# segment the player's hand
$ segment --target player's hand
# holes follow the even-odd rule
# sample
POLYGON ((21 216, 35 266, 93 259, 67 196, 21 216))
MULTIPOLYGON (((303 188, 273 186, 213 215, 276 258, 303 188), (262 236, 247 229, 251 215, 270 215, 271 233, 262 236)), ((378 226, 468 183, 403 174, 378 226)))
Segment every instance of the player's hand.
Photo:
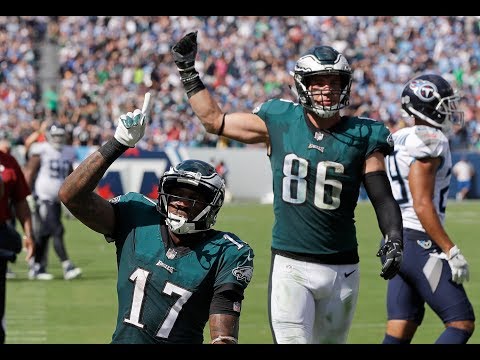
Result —
POLYGON ((182 72, 192 70, 194 69, 196 55, 197 53, 197 31, 187 34, 174 45, 171 50, 172 55, 175 62, 179 71, 182 72))
POLYGON ((469 266, 465 258, 461 253, 458 247, 455 244, 449 251, 449 255, 442 252, 441 254, 436 253, 432 253, 429 255, 442 259, 447 260, 451 269, 452 275, 452 281, 458 284, 462 284, 465 281, 469 281, 469 266))
POLYGON ((386 280, 392 279, 399 271, 403 258, 403 243, 401 239, 389 239, 387 235, 384 244, 377 253, 377 257, 383 257, 382 269, 380 275, 386 280))
POLYGON ((145 95, 144 102, 141 110, 135 108, 134 112, 129 112, 120 116, 118 122, 117 128, 113 137, 122 144, 129 147, 133 148, 136 144, 143 136, 145 132, 146 123, 147 123, 146 119, 150 106, 149 107, 151 93, 147 92, 145 95))
POLYGON ((27 253, 25 259, 27 262, 31 259, 32 259, 35 253, 35 244, 31 236, 28 236, 24 235, 23 238, 23 247, 27 253))

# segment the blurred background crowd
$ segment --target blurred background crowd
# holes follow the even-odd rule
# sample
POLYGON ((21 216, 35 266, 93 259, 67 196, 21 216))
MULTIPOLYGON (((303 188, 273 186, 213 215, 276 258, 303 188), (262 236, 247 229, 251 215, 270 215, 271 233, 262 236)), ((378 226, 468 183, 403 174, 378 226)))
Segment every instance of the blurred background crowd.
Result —
POLYGON ((257 105, 273 96, 297 100, 291 89, 293 81, 290 74, 298 57, 311 46, 322 44, 334 47, 345 55, 354 69, 354 80, 349 114, 367 116, 386 123, 393 131, 405 125, 399 102, 400 94, 407 79, 421 72, 439 73, 453 83, 462 93, 466 124, 463 129, 454 129, 450 137, 453 150, 480 150, 480 16, 474 16, 220 16, 0 16, 0 139, 6 140, 13 146, 23 144, 32 133, 41 133, 43 121, 58 121, 67 126, 73 145, 96 146, 113 136, 118 115, 139 107, 147 90, 152 91, 154 100, 150 122, 146 135, 138 146, 147 150, 162 150, 171 145, 198 147, 240 147, 245 145, 207 134, 191 110, 169 50, 172 44, 187 32, 198 30, 199 48, 197 66, 207 86, 215 89, 225 112, 251 110, 257 105))

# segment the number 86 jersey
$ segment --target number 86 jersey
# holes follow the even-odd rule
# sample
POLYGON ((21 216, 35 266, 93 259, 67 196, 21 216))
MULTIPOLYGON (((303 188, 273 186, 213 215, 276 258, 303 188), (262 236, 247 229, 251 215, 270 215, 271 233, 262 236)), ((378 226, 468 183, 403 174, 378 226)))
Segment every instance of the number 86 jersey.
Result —
POLYGON ((322 130, 314 128, 305 114, 303 106, 288 100, 271 99, 252 111, 264 120, 269 132, 270 150, 269 154, 272 172, 273 182, 275 220, 272 235, 272 249, 276 250, 315 257, 320 261, 331 261, 335 263, 350 264, 358 262, 357 243, 354 214, 358 199, 365 161, 371 154, 378 151, 386 155, 394 151, 390 132, 383 123, 368 118, 344 116, 337 124, 328 129, 322 130))

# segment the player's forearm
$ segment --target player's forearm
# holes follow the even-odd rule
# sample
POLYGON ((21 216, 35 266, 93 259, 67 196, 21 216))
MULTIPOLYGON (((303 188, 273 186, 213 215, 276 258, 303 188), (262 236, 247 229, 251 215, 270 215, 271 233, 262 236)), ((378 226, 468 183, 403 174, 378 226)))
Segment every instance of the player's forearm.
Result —
POLYGON ((31 213, 26 199, 20 201, 15 204, 15 210, 16 216, 20 223, 23 229, 24 235, 31 237, 33 233, 32 228, 31 213))
POLYGON ((235 316, 226 314, 212 314, 209 318, 211 341, 212 344, 235 344, 238 342, 239 322, 239 318, 235 316))
POLYGON ((401 211, 398 204, 395 200, 391 191, 391 187, 386 174, 384 171, 369 172, 365 176, 364 182, 365 188, 375 210, 379 226, 384 236, 388 235, 389 239, 403 239, 403 227, 401 211))
POLYGON ((218 104, 207 89, 205 89, 198 92, 189 99, 191 105, 194 112, 201 122, 207 132, 214 134, 218 134, 222 125, 223 117, 223 113, 218 104))
POLYGON ((95 193, 96 187, 110 165, 98 150, 88 157, 66 178, 59 191, 59 198, 75 217, 93 230, 103 234, 111 234, 114 224, 114 214, 110 203, 95 193))
POLYGON ((414 203, 414 207, 417 215, 427 235, 444 251, 447 255, 450 249, 454 244, 450 239, 443 226, 438 216, 434 205, 430 201, 430 204, 425 204, 419 205, 414 203))
POLYGON ((101 154, 97 151, 96 151, 85 159, 65 180, 59 191, 60 200, 68 207, 77 202, 81 202, 81 199, 87 196, 94 191, 96 187, 108 168, 109 165, 101 154))

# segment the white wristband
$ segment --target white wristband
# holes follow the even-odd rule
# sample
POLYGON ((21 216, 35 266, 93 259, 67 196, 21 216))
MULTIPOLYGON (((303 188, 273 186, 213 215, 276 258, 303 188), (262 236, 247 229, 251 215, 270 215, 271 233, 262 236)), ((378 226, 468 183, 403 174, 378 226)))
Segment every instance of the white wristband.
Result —
POLYGON ((215 343, 220 341, 227 340, 234 344, 237 344, 238 342, 238 341, 235 337, 231 336, 227 336, 219 335, 219 336, 211 341, 211 344, 215 344, 215 343))

